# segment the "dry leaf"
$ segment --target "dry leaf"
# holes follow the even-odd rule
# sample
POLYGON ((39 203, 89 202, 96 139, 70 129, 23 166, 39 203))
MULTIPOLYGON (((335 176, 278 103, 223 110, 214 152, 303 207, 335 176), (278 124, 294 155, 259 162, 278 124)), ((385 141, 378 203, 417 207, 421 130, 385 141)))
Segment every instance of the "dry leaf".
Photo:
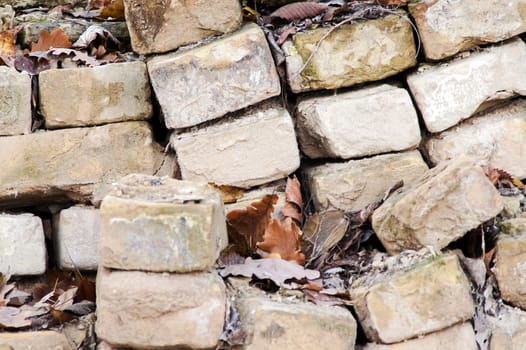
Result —
POLYGON ((210 185, 214 187, 214 189, 218 191, 222 198, 224 203, 226 204, 230 203, 234 203, 245 194, 245 190, 238 187, 231 186, 227 185, 217 185, 213 183, 209 183, 210 185))
POLYGON ((27 318, 33 315, 32 311, 22 310, 18 308, 5 306, 6 307, 0 307, 0 328, 22 328, 31 326, 31 320, 27 318))
POLYGON ((61 28, 56 28, 50 33, 46 30, 41 30, 39 38, 37 43, 31 43, 31 52, 42 51, 46 51, 52 48, 71 48, 72 44, 67 36, 63 32, 61 28))
POLYGON ((78 270, 75 270, 75 277, 77 281, 78 289, 77 293, 74 300, 76 303, 87 300, 87 301, 96 302, 96 292, 95 283, 86 278, 82 276, 78 270))
POLYGON ((2 62, 6 64, 15 57, 16 53, 16 41, 17 35, 20 29, 19 27, 13 29, 7 30, 0 33, 0 64, 2 62))
POLYGON ((292 178, 288 178, 287 181, 285 193, 286 195, 286 203, 281 209, 281 213, 283 217, 290 217, 295 220, 298 225, 301 225, 303 217, 302 213, 303 211, 303 201, 301 191, 301 187, 299 182, 296 176, 292 178))
POLYGON ((104 19, 108 19, 121 20, 125 18, 124 11, 124 5, 123 0, 111 0, 109 3, 105 4, 101 11, 100 15, 97 17, 104 19))
POLYGON ((277 219, 273 219, 268 225, 263 236, 264 240, 256 245, 261 250, 269 254, 269 257, 275 257, 289 261, 293 261, 301 265, 305 263, 305 257, 301 250, 301 229, 288 217, 282 223, 277 219))
POLYGON ((303 228, 303 249, 309 257, 309 261, 314 261, 323 254, 325 254, 341 240, 346 232, 349 222, 343 211, 335 210, 328 210, 330 211, 320 212, 308 217, 303 228))
POLYGON ((407 0, 378 0, 379 3, 384 6, 406 6, 408 2, 407 0))
POLYGON ((309 18, 314 17, 322 13, 328 9, 328 5, 320 3, 312 2, 297 2, 295 3, 288 4, 279 8, 270 15, 271 18, 278 18, 286 20, 292 20, 309 18))

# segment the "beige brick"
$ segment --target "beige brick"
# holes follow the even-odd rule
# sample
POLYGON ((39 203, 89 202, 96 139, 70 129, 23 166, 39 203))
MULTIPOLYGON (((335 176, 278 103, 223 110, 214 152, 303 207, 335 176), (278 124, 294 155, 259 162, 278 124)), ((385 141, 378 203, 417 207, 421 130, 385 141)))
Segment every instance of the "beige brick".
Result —
POLYGON ((178 134, 174 133, 171 137, 171 145, 176 151, 183 180, 213 182, 219 185, 225 184, 241 187, 251 187, 282 178, 295 171, 300 165, 299 153, 292 120, 285 108, 263 105, 249 111, 240 117, 194 131, 178 134))
POLYGON ((280 94, 280 83, 266 39, 261 29, 256 24, 248 24, 239 31, 200 47, 153 58, 147 63, 153 87, 162 109, 166 126, 170 128, 184 128, 224 116, 226 113, 238 110, 261 101, 280 94))
POLYGON ((360 210, 369 204, 382 199, 386 191, 402 179, 407 186, 412 183, 426 172, 428 168, 418 150, 396 154, 382 155, 360 160, 353 160, 343 163, 328 163, 318 166, 309 167, 305 169, 305 173, 314 206, 317 211, 334 208, 346 211, 360 210))
POLYGON ((470 323, 463 323, 440 331, 428 334, 428 335, 398 343, 388 345, 382 344, 370 343, 363 347, 360 347, 359 350, 436 350, 479 350, 475 338, 475 334, 470 323))
POLYGON ((511 103, 468 120, 456 127, 431 137, 425 143, 424 147, 429 156, 430 161, 434 164, 465 154, 477 159, 480 164, 493 166, 502 169, 519 178, 526 178, 526 137, 526 99, 520 99, 511 103))
POLYGON ((168 1, 134 0, 124 0, 126 20, 130 34, 131 43, 134 51, 141 54, 159 53, 173 50, 183 45, 194 43, 208 37, 234 31, 240 26, 242 19, 240 5, 237 0, 220 0, 212 1, 195 0, 191 1, 179 0, 168 1))
POLYGON ((120 180, 110 191, 101 203, 101 266, 115 269, 128 270, 182 272, 205 270, 210 269, 222 250, 228 242, 223 204, 219 194, 207 185, 172 179, 140 175, 129 175, 120 180))
POLYGON ((90 128, 74 128, 62 130, 40 132, 28 135, 4 137, 0 138, 0 163, 4 165, 0 177, 0 206, 20 206, 60 200, 86 200, 99 201, 110 183, 129 173, 135 172, 153 174, 159 166, 161 158, 161 151, 158 145, 154 143, 150 126, 144 122, 125 122, 90 128))
POLYGON ((416 23, 425 54, 428 59, 437 60, 453 55, 458 52, 468 49, 480 44, 499 42, 526 31, 526 17, 524 13, 526 5, 525 0, 512 0, 508 1, 496 0, 483 1, 473 0, 452 1, 444 0, 424 0, 409 5, 409 11, 416 23))
POLYGON ((371 87, 327 97, 317 97, 305 99, 299 102, 296 111, 298 136, 301 149, 309 158, 341 158, 345 159, 418 147, 421 138, 417 115, 408 92, 404 89, 385 84, 380 86, 371 87))
POLYGON ((114 122, 137 120, 146 120, 152 116, 152 106, 150 100, 150 89, 146 66, 143 62, 130 62, 126 63, 112 64, 91 68, 54 69, 45 71, 39 74, 39 84, 40 110, 44 117, 46 128, 51 129, 69 127, 98 125, 114 122))
POLYGON ((499 305, 498 314, 496 315, 487 316, 492 329, 491 339, 489 345, 489 350, 522 350, 526 341, 526 312, 506 305, 499 305))
POLYGON ((56 331, 40 331, 36 332, 28 332, 6 333, 0 333, 0 349, 4 350, 4 345, 6 350, 21 350, 25 349, 30 350, 73 350, 73 349, 68 342, 64 334, 56 331))
POLYGON ((31 114, 31 79, 27 74, 18 72, 12 68, 4 67, 0 67, 0 135, 10 135, 27 134, 31 132, 32 117, 31 114))
POLYGON ((351 286, 351 296, 357 316, 368 339, 378 343, 395 343, 440 330, 470 319, 475 311, 471 294, 471 286, 459 263, 458 258, 454 255, 433 256, 409 268, 384 277, 371 285, 355 283, 351 286))
POLYGON ((61 211, 53 217, 55 251, 57 264, 62 269, 96 270, 99 262, 100 228, 101 223, 99 210, 93 207, 74 206, 61 211))
POLYGON ((221 278, 214 273, 173 274, 161 273, 150 273, 135 271, 111 271, 99 268, 97 279, 97 313, 96 332, 98 337, 112 345, 120 347, 153 348, 185 346, 195 349, 214 348, 223 330, 225 311, 225 287, 221 278))
POLYGON ((475 114, 493 105, 500 100, 519 95, 526 95, 526 79, 518 79, 517 77, 526 76, 526 67, 523 63, 526 59, 526 45, 521 39, 516 39, 507 43, 499 45, 474 53, 463 59, 459 59, 434 66, 423 65, 416 71, 408 75, 407 80, 415 101, 421 113, 428 130, 433 133, 442 131, 475 114))
POLYGON ((313 305, 305 303, 291 304, 272 301, 264 297, 246 297, 237 301, 236 305, 240 313, 241 326, 247 335, 243 348, 247 350, 287 349, 318 350, 342 350, 353 349, 356 337, 356 323, 350 312, 343 308, 313 305))
POLYGON ((320 28, 306 31, 296 34, 282 45, 286 56, 287 78, 291 90, 296 93, 313 90, 326 89, 335 89, 360 83, 379 80, 396 74, 416 64, 416 51, 411 26, 405 12, 400 11, 395 15, 390 15, 379 19, 358 22, 354 24, 344 25, 337 29, 327 28, 320 28), (311 54, 316 51, 311 61, 298 76, 298 73, 311 54), (330 30, 334 30, 329 36, 325 37, 330 30), (317 43, 324 37, 318 48, 317 43))
POLYGON ((394 254, 406 249, 418 249, 423 247, 430 246, 437 250, 444 248, 451 242, 461 237, 470 230, 475 228, 485 221, 495 217, 504 207, 499 193, 483 172, 482 168, 476 165, 472 159, 463 156, 451 161, 445 162, 430 170, 416 182, 392 195, 375 211, 372 217, 373 228, 387 251, 394 254))

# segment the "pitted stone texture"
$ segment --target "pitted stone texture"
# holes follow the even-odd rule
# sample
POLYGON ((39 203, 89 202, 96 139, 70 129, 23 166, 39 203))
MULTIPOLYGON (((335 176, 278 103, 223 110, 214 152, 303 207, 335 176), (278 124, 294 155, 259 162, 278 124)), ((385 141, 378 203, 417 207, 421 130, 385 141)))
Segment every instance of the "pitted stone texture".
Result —
POLYGON ((33 332, 22 332, 0 333, 0 350, 16 350, 20 349, 41 350, 73 350, 73 347, 68 342, 67 338, 63 333, 56 331, 37 331, 33 332))
POLYGON ((47 256, 42 222, 40 218, 31 214, 22 214, 16 215, 4 214, 0 214, 0 273, 4 274, 23 275, 36 275, 44 273, 46 269, 46 262, 47 256))
POLYGON ((523 63, 526 59, 526 43, 519 39, 515 39, 505 44, 491 47, 480 52, 473 53, 464 59, 460 59, 434 66, 423 66, 418 70, 407 77, 408 84, 428 130, 433 133, 442 131, 475 114, 484 110, 502 100, 518 95, 526 95, 526 79, 517 78, 526 76, 526 67, 523 63))
POLYGON ((89 128, 75 128, 34 133, 29 135, 13 136, 0 138, 0 163, 4 165, 0 175, 0 206, 19 206, 32 205, 36 203, 55 202, 59 200, 92 201, 96 202, 103 196, 110 183, 131 172, 153 174, 159 166, 162 155, 160 148, 153 140, 150 126, 145 122, 124 122, 89 128))
POLYGON ((408 92, 404 89, 388 85, 381 85, 332 96, 311 98, 300 101, 296 109, 298 137, 301 149, 309 158, 324 158, 328 157, 345 159, 407 149, 415 147, 419 144, 421 138, 417 115, 408 92))
POLYGON ((229 185, 247 188, 282 178, 295 171, 300 165, 299 151, 296 140, 292 119, 285 108, 265 105, 258 107, 235 119, 225 121, 219 124, 180 134, 172 134, 171 139, 172 146, 176 151, 182 176, 186 180, 209 182, 213 182, 219 185, 229 185))
POLYGON ((235 33, 200 47, 153 58, 148 63, 148 68, 154 90, 163 111, 165 123, 168 128, 184 128, 224 116, 226 113, 235 111, 280 94, 280 83, 266 39, 261 29, 256 24, 248 24, 235 33))
POLYGON ((314 305, 305 303, 289 304, 272 301, 264 297, 246 297, 239 300, 236 304, 240 314, 241 327, 247 335, 243 349, 250 350, 285 349, 324 350, 340 350, 354 349, 356 334, 356 322, 349 311, 342 308, 314 305))
POLYGON ((133 174, 123 178, 114 186, 103 200, 101 206, 102 225, 101 230, 101 265, 108 268, 127 270, 182 272, 200 271, 210 269, 218 257, 220 252, 228 243, 224 210, 220 196, 214 189, 207 185, 172 179, 133 174))
POLYGON ((425 54, 428 59, 437 60, 453 55, 458 52, 468 49, 480 44, 493 43, 507 39, 526 31, 526 0, 511 0, 507 1, 497 0, 492 0, 481 2, 476 0, 451 1, 447 0, 426 0, 409 5, 409 11, 416 23, 425 54))
POLYGON ((27 74, 18 72, 12 68, 4 67, 0 67, 0 135, 10 135, 27 134, 31 132, 32 117, 31 114, 31 79, 27 74))
POLYGON ((58 266, 62 269, 70 270, 74 269, 85 270, 96 270, 99 262, 100 228, 101 223, 99 210, 92 207, 75 206, 62 210, 53 216, 55 253, 58 266))
POLYGON ((492 333, 489 346, 489 350, 522 350, 526 341, 526 312, 506 305, 499 305, 498 315, 486 316, 491 325, 492 333))
POLYGON ((208 37, 234 31, 241 25, 242 18, 240 4, 237 0, 218 0, 214 1, 196 0, 124 0, 126 21, 129 29, 131 42, 133 50, 140 54, 160 53, 173 50, 183 45, 194 43, 208 37))
POLYGON ((390 344, 389 345, 383 344, 370 343, 365 346, 357 348, 360 350, 435 350, 457 350, 461 349, 466 350, 478 350, 478 349, 473 328, 470 323, 462 323, 462 324, 451 327, 441 331, 435 332, 419 338, 408 340, 400 343, 390 344))
POLYGON ((223 330, 226 298, 224 282, 216 273, 199 273, 183 274, 151 273, 135 271, 111 271, 99 267, 97 278, 97 312, 96 333, 99 338, 119 348, 164 348, 188 347, 193 349, 214 348, 223 330))
POLYGON ((526 99, 520 99, 505 106, 493 110, 468 120, 456 127, 429 138, 426 142, 424 147, 432 163, 436 164, 448 159, 454 158, 460 155, 467 155, 478 160, 480 164, 493 166, 502 169, 519 178, 526 178, 526 99))
POLYGON ((451 242, 461 237, 467 232, 494 217, 502 210, 503 204, 499 193, 483 172, 482 168, 466 157, 460 157, 454 160, 445 162, 430 170, 416 182, 408 187, 400 190, 387 199, 374 213, 372 217, 373 227, 378 237, 389 253, 394 254, 407 249, 418 249, 423 247, 430 246, 437 250, 444 248, 451 242))
POLYGON ((499 235, 499 239, 497 245, 495 259, 495 266, 493 270, 497 279, 502 299, 511 304, 526 310, 526 218, 515 219, 507 220, 503 234, 499 235))
POLYGON ((39 74, 39 87, 40 109, 45 119, 45 127, 51 129, 69 127, 98 125, 114 122, 149 119, 152 114, 152 107, 150 99, 150 89, 146 66, 143 62, 129 62, 90 68, 53 69, 45 71, 39 74))
POLYGON ((399 11, 398 15, 391 15, 375 20, 370 20, 342 26, 328 35, 332 28, 320 28, 306 31, 296 34, 282 45, 286 56, 287 78, 291 90, 296 93, 313 90, 326 89, 334 89, 371 81, 376 81, 396 74, 416 64, 416 50, 411 26, 405 12, 399 11), (310 62, 300 74, 298 73, 313 51, 316 51, 310 62), (318 42, 323 39, 322 43, 317 47, 318 42))
POLYGON ((386 191, 402 179, 407 186, 412 183, 429 169, 418 151, 386 155, 382 155, 360 160, 354 160, 343 163, 327 163, 323 165, 307 168, 305 172, 315 210, 319 211, 334 208, 347 212, 364 209, 367 205, 383 198, 386 191))
POLYGON ((356 313, 368 340, 379 343, 395 343, 440 330, 470 319, 474 313, 474 307, 471 295, 471 286, 459 263, 458 259, 455 255, 434 256, 412 266, 407 270, 399 271, 370 286, 356 283, 351 286, 351 297, 356 313))

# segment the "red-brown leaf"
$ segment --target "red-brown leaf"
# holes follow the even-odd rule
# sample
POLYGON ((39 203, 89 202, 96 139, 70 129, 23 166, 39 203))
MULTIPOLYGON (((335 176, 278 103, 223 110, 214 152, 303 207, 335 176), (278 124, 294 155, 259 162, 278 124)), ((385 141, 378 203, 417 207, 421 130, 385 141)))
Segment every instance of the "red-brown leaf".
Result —
POLYGON ((280 258, 289 261, 293 261, 301 265, 305 263, 305 257, 301 250, 301 229, 288 217, 282 223, 277 219, 273 219, 268 225, 263 236, 264 240, 257 245, 259 249, 269 254, 268 257, 275 258, 280 258))
POLYGON ((407 0, 378 0, 379 3, 384 6, 406 6, 408 2, 407 0))
POLYGON ((295 3, 288 4, 279 8, 270 15, 271 18, 280 18, 285 20, 289 20, 302 19, 314 17, 322 13, 328 9, 328 5, 320 3, 310 2, 297 2, 295 3))
POLYGON ((42 51, 46 51, 52 48, 71 48, 72 44, 67 36, 63 32, 61 28, 56 28, 50 33, 46 30, 41 30, 39 38, 37 43, 32 43, 31 48, 31 52, 42 51))
POLYGON ((297 205, 300 210, 303 208, 303 201, 301 191, 301 186, 299 181, 295 175, 293 178, 288 178, 287 181, 285 193, 286 195, 286 201, 294 204, 297 205))

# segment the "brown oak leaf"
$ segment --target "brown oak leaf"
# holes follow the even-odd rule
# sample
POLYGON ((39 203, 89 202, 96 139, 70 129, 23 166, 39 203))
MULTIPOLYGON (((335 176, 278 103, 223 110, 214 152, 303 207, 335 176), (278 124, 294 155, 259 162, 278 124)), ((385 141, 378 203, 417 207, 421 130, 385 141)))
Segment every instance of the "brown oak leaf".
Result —
POLYGON ((287 181, 285 193, 286 199, 286 203, 281 209, 281 214, 285 217, 290 217, 296 221, 296 223, 300 224, 302 223, 303 201, 301 191, 301 187, 299 181, 295 175, 293 178, 288 178, 287 181))
POLYGON ((47 51, 51 48, 71 48, 72 44, 68 37, 64 34, 61 28, 56 28, 50 33, 46 30, 41 31, 37 42, 31 44, 31 52, 43 51, 47 51))
POLYGON ((301 230, 291 218, 288 217, 282 222, 277 219, 271 220, 266 229, 263 238, 263 242, 257 244, 257 247, 264 252, 269 254, 263 257, 273 258, 278 258, 289 261, 293 261, 301 265, 305 263, 305 257, 301 250, 301 230))

